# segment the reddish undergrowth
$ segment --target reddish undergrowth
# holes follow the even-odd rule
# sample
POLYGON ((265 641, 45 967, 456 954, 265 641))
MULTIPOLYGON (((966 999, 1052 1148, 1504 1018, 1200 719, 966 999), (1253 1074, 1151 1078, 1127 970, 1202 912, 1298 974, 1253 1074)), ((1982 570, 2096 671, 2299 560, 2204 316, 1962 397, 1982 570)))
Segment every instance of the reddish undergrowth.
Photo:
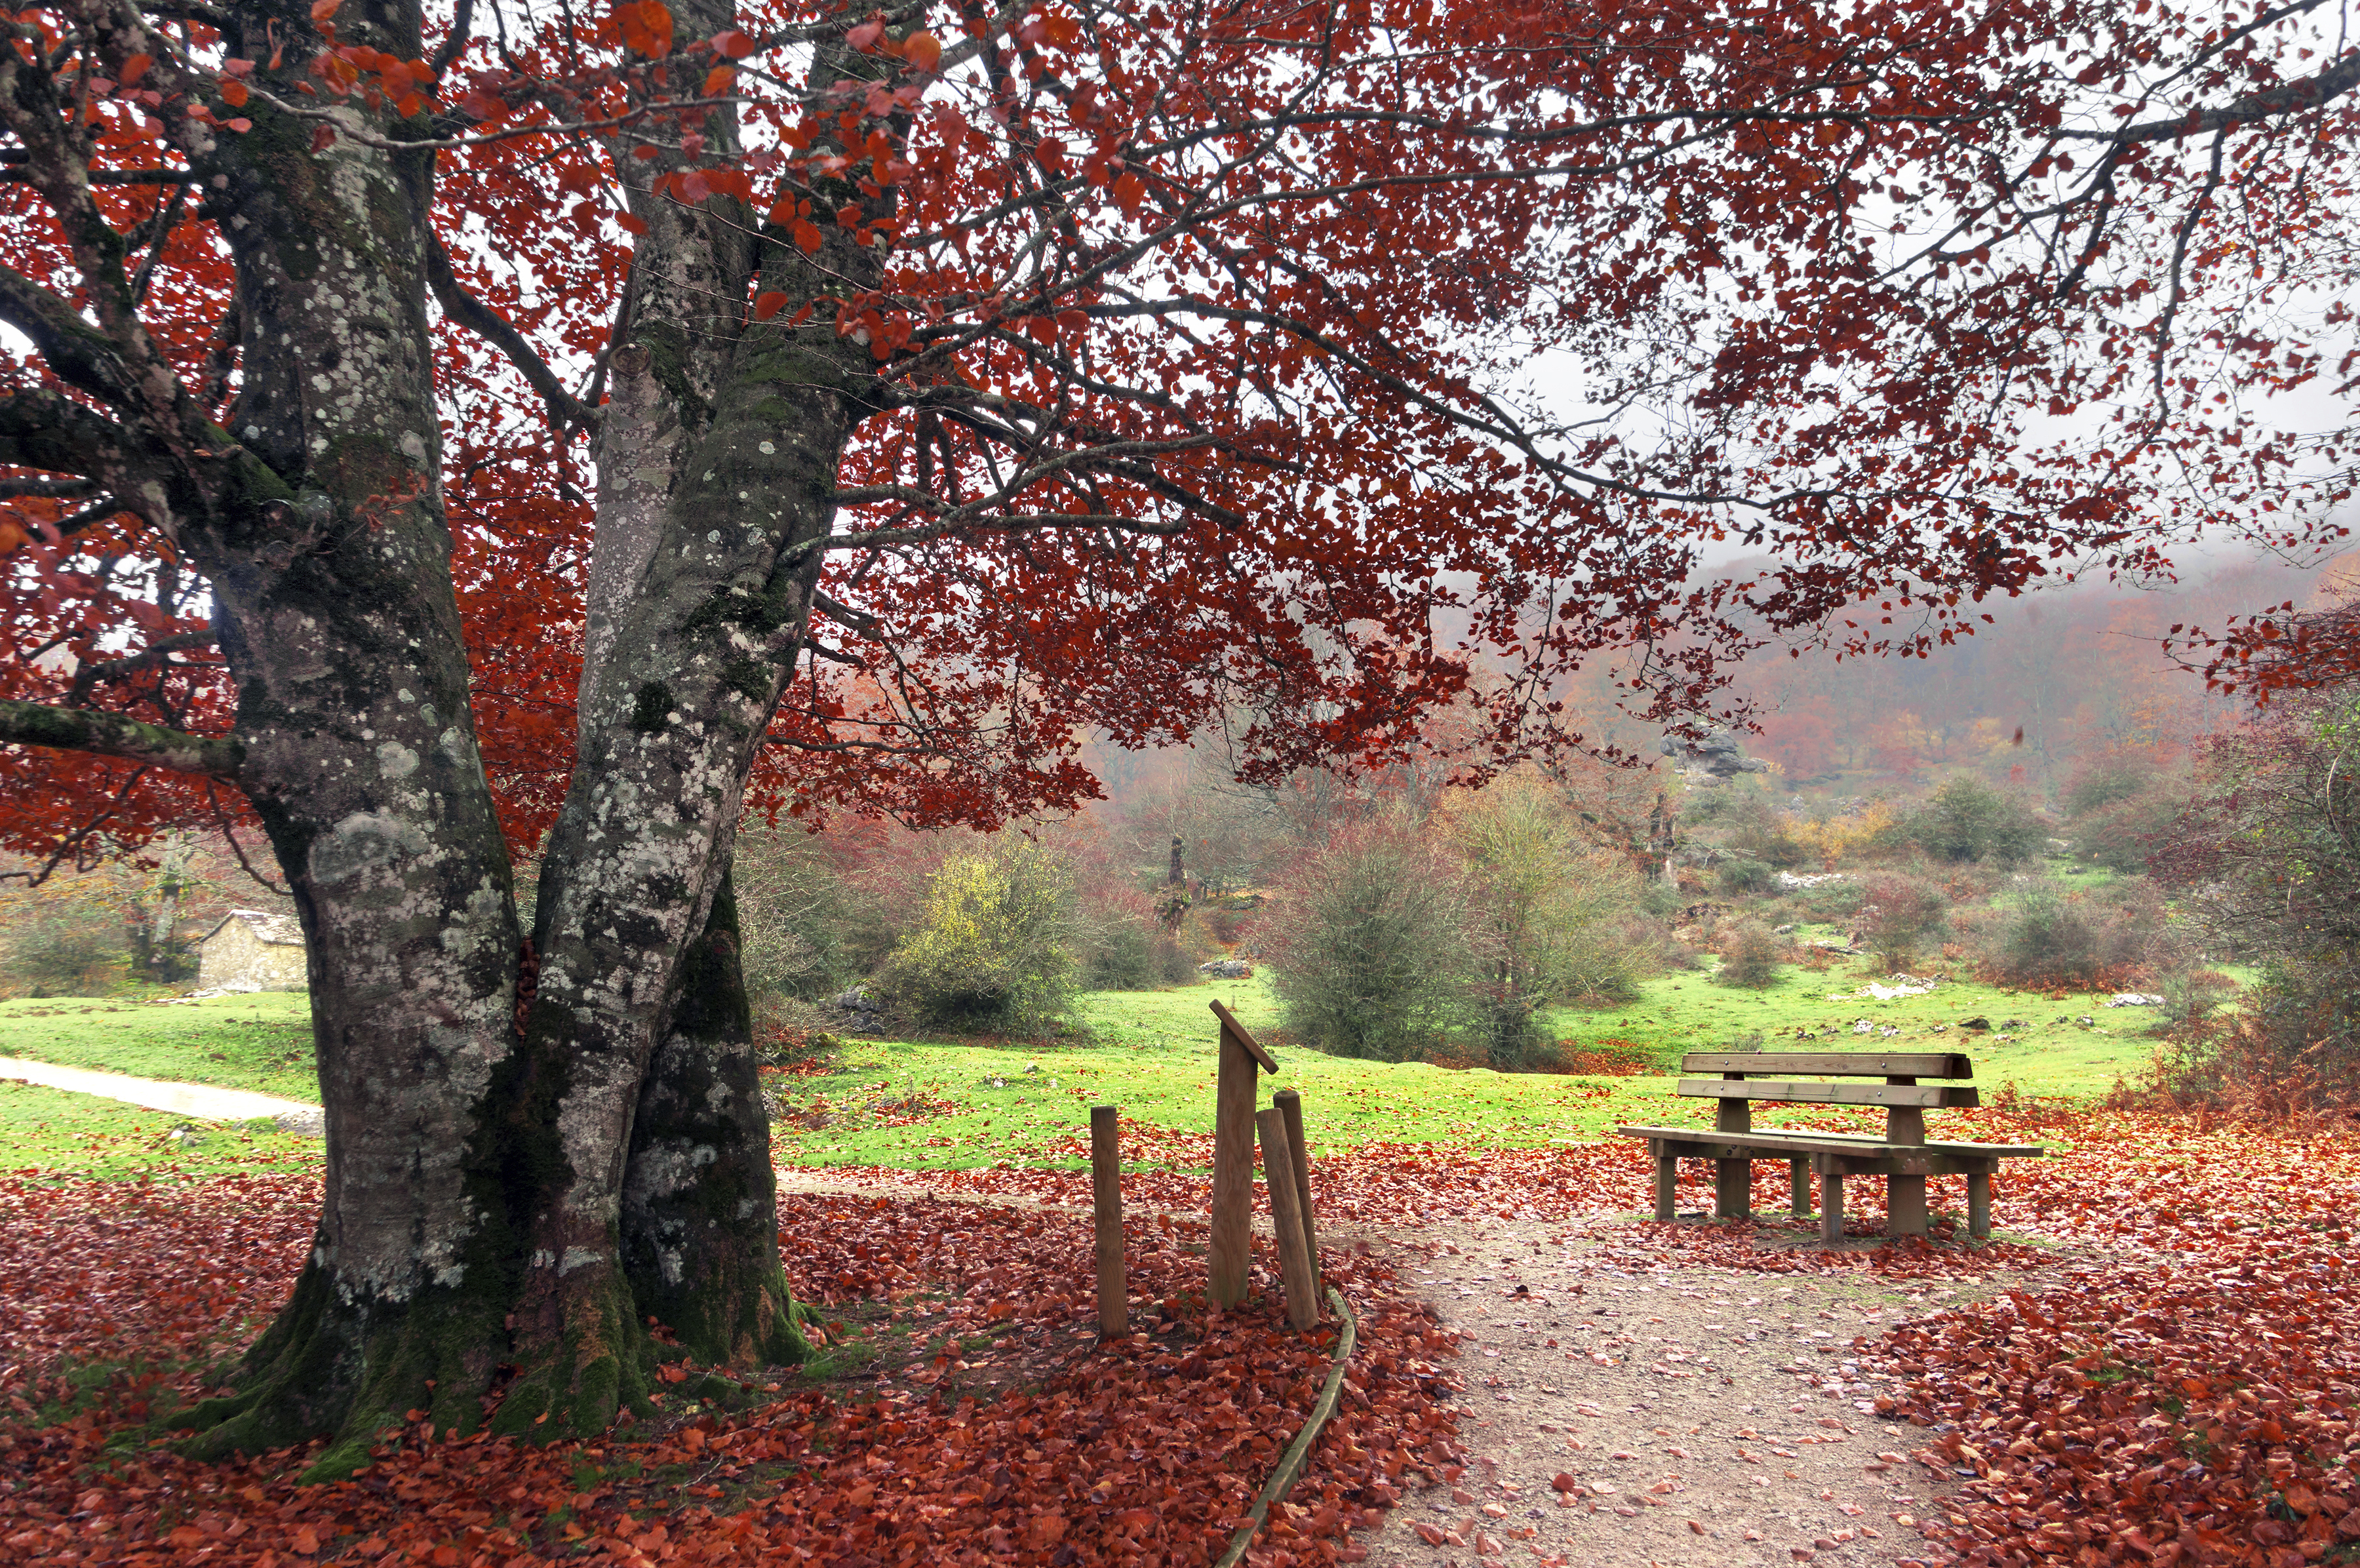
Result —
MULTIPOLYGON (((688 1380, 669 1388, 667 1413, 595 1443, 544 1445, 395 1432, 351 1482, 298 1486, 308 1450, 211 1465, 184 1461, 141 1432, 142 1422, 200 1391, 189 1357, 236 1337, 279 1304, 307 1246, 317 1188, 294 1178, 159 1187, 99 1183, 0 1186, 0 1262, 13 1283, 0 1323, 1 1383, 14 1418, 0 1432, 0 1545, 11 1559, 83 1563, 492 1563, 535 1558, 628 1563, 1205 1564, 1220 1552, 1260 1482, 1306 1419, 1333 1356, 1334 1335, 1295 1336, 1266 1302, 1222 1315, 1202 1310, 1200 1228, 1165 1218, 1142 1222, 1131 1247, 1144 1334, 1102 1347, 1090 1327, 1088 1230, 1077 1216, 965 1203, 835 1196, 786 1198, 781 1217, 798 1293, 818 1302, 926 1304, 935 1394, 871 1396, 852 1379, 766 1389, 752 1409, 687 1408, 688 1380), (1032 1378, 982 1399, 956 1391, 996 1359, 1022 1361, 1032 1378)), ((1404 1474, 1456 1475, 1452 1416, 1439 1401, 1448 1337, 1424 1311, 1390 1295, 1385 1269, 1338 1249, 1328 1272, 1356 1303, 1361 1334, 1338 1415, 1254 1555, 1267 1568, 1359 1560, 1349 1530, 1396 1499, 1404 1474)))

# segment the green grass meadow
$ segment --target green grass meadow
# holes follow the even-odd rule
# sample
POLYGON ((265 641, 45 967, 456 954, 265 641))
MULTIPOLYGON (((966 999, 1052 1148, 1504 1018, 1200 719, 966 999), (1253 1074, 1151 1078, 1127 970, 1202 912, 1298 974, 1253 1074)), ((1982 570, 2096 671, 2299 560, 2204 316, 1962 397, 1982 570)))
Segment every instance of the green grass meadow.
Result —
MULTIPOLYGON (((1945 981, 1928 994, 1882 1001, 1865 995, 1871 965, 1858 959, 1816 972, 1793 967, 1761 992, 1721 987, 1705 969, 1656 976, 1622 1007, 1553 1011, 1549 1032, 1582 1051, 1606 1047, 1654 1062, 1660 1071, 1630 1077, 1362 1062, 1273 1042, 1282 1071, 1270 1087, 1296 1087, 1323 1149, 1371 1144, 1520 1145, 1596 1138, 1620 1121, 1705 1125, 1710 1106, 1672 1093, 1678 1056, 1760 1034, 1764 1050, 1954 1050, 1970 1054, 1987 1102, 2005 1086, 2042 1099, 2093 1099, 2149 1063, 2151 1010, 2103 1008, 2103 996, 2077 992, 2061 1000, 1966 980, 1945 981), (1960 1028, 1974 1017, 1990 1020, 1988 1034, 1960 1028)), ((1092 1104, 1115 1103, 1132 1122, 1201 1135, 1211 1129, 1217 1025, 1207 1005, 1218 997, 1265 1040, 1280 1036, 1280 1007, 1261 976, 1148 991, 1086 994, 1066 1043, 846 1040, 816 1073, 783 1078, 778 1154, 789 1164, 966 1168, 995 1162, 1068 1164, 1092 1104)), ((262 994, 178 1004, 61 998, 0 1001, 0 1054, 317 1101, 304 996, 262 994)), ((72 1175, 204 1174, 317 1159, 319 1143, 235 1126, 202 1126, 175 1138, 186 1119, 75 1094, 0 1083, 0 1170, 72 1175)))

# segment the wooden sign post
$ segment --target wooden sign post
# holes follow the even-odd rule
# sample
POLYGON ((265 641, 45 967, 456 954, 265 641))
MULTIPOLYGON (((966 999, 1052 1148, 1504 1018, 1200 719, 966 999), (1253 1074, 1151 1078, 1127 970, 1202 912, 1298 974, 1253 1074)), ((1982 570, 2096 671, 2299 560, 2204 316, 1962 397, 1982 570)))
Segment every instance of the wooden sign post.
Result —
POLYGON ((1261 1139, 1266 1187, 1269 1194, 1290 1323, 1299 1332, 1308 1331, 1317 1321, 1318 1308, 1316 1272, 1307 1245, 1304 1214, 1299 1204, 1294 1159, 1288 1141, 1285 1112, 1275 1107, 1260 1112, 1255 1118, 1261 1139))
POLYGON ((1294 1184, 1296 1190, 1303 1233, 1315 1286, 1319 1274, 1318 1242, 1311 1190, 1307 1149, 1299 1094, 1293 1088, 1279 1090, 1273 1096, 1273 1105, 1284 1117, 1288 1144, 1294 1184))
POLYGON ((1208 1300, 1218 1309, 1234 1306, 1245 1300, 1251 1240, 1251 1181, 1256 1137, 1257 1071, 1277 1072, 1276 1063, 1221 1002, 1209 1004, 1221 1025, 1218 1063, 1214 1162, 1208 1252, 1208 1300))
POLYGON ((1127 1287, 1120 1182, 1120 1160, 1117 1108, 1110 1105, 1092 1105, 1090 1115, 1098 1297, 1101 1334, 1107 1338, 1119 1337, 1127 1332, 1127 1287))

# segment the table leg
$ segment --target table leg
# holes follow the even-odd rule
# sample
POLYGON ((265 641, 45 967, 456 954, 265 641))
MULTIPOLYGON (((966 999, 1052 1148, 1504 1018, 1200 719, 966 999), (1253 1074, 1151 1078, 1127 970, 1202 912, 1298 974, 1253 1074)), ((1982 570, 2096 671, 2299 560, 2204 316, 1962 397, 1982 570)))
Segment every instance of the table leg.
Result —
POLYGON ((1791 1212, 1795 1217, 1801 1218, 1808 1215, 1811 1189, 1808 1160, 1801 1157, 1791 1157, 1788 1161, 1790 1169, 1791 1212))
POLYGON ((1721 1219, 1744 1219, 1750 1217, 1750 1160, 1724 1159, 1716 1160, 1716 1216, 1721 1219))
POLYGON ((1843 1236, 1843 1198, 1844 1176, 1827 1171, 1820 1176, 1821 1196, 1820 1218, 1823 1243, 1833 1244, 1841 1242, 1843 1236))
POLYGON ((1928 1228, 1926 1186, 1927 1178, 1923 1176, 1891 1175, 1887 1177, 1888 1214, 1887 1236, 1925 1236, 1928 1228))
POLYGON ((1656 1157, 1655 1187, 1655 1218, 1658 1223, 1670 1223, 1675 1217, 1677 1164, 1677 1156, 1666 1150, 1659 1150, 1656 1157))
POLYGON ((1969 1173, 1968 1179, 1971 1236, 1976 1240, 1987 1239, 1991 1229, 1991 1206, 1992 1177, 1989 1171, 1969 1173))

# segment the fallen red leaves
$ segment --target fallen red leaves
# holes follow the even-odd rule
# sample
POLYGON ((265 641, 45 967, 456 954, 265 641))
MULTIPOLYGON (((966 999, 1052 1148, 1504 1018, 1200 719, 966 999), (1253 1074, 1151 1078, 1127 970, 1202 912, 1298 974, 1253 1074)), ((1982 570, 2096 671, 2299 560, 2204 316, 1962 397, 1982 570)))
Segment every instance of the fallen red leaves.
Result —
POLYGON ((2094 1246, 2070 1285, 2037 1293, 2015 1291, 1896 1331, 1882 1349, 1888 1366, 1908 1377, 1902 1413, 1937 1432, 1921 1462, 1973 1474, 1967 1497, 1929 1524, 1928 1533, 1964 1563, 2217 1563, 2274 1568, 2360 1557, 2360 1444, 2352 1427, 2360 1385, 2360 1317, 2350 1239, 2360 1200, 2360 1151, 2349 1141, 2189 1134, 2183 1123, 2161 1117, 2105 1117, 2082 1129, 2070 1156, 2015 1184, 2018 1222, 2094 1246))
MULTIPOLYGON (((1328 1354, 1264 1310, 1212 1317, 1201 1309, 1201 1225, 1151 1212, 1132 1223, 1133 1338, 1101 1348, 1092 1330, 1083 1213, 900 1195, 786 1196, 780 1214, 798 1293, 841 1314, 913 1329, 902 1366, 785 1392, 742 1414, 687 1409, 595 1443, 531 1448, 404 1433, 352 1483, 297 1488, 301 1454, 202 1466, 131 1440, 146 1410, 195 1391, 185 1361, 276 1305, 309 1237, 311 1184, 289 1176, 161 1188, 104 1183, 0 1187, 0 1353, 11 1422, 0 1430, 0 1546, 60 1563, 488 1562, 558 1554, 618 1562, 1206 1563, 1309 1409, 1328 1354)), ((1966 1493, 1928 1519, 1928 1557, 1970 1564, 2223 1563, 2271 1568, 2349 1558, 2360 1535, 2360 1328, 2349 1239, 2360 1202, 2360 1153, 2349 1142, 2193 1132, 2172 1117, 2104 1116, 2042 1126, 2055 1157, 2015 1164, 2000 1181, 1999 1223, 2042 1236, 2043 1247, 1913 1243, 1829 1253, 1778 1227, 1631 1225, 1616 1245, 1723 1267, 1966 1279, 2066 1265, 2061 1287, 2015 1290, 1903 1325, 1859 1352, 1898 1377, 1893 1416, 1919 1425, 1918 1462, 1974 1476, 1966 1493)), ((1350 1535, 1411 1476, 1455 1473, 1454 1417, 1437 1400, 1449 1335, 1389 1293, 1385 1270, 1337 1247, 1329 1270, 1360 1305, 1362 1340, 1338 1416, 1254 1555, 1262 1568, 1356 1560, 1350 1535)), ((1375 1147, 1317 1162, 1322 1218, 1330 1227, 1632 1214, 1646 1187, 1644 1150, 1617 1143, 1515 1151, 1375 1147)), ((1086 1176, 1006 1170, 871 1179, 1086 1202, 1086 1176)), ((1185 1169, 1126 1177, 1132 1209, 1198 1210, 1204 1179, 1185 1169)), ((1986 1112, 1969 1136, 2026 1136, 2021 1113, 1986 1112)), ((1202 1140, 1173 1134, 1150 1155, 1192 1164, 1202 1140)), ((1784 1169, 1766 1170, 1755 1200, 1766 1211, 1784 1200, 1784 1169)), ((1683 1206, 1709 1202, 1701 1166, 1683 1206)))
MULTIPOLYGON (((285 1564, 311 1559, 451 1564, 561 1556, 627 1563, 1205 1564, 1217 1555, 1317 1394, 1333 1344, 1294 1335, 1267 1306, 1216 1316, 1201 1308, 1201 1227, 1164 1218, 1137 1227, 1131 1272, 1147 1333, 1100 1347, 1087 1291, 1090 1237, 1080 1216, 966 1203, 805 1196, 781 1202, 782 1232, 799 1294, 832 1305, 864 1299, 927 1305, 934 1393, 847 1396, 857 1382, 795 1388, 739 1414, 691 1407, 596 1443, 535 1447, 402 1431, 349 1483, 298 1487, 302 1452, 200 1465, 137 1436, 150 1404, 169 1410, 200 1387, 186 1359, 278 1304, 307 1243, 314 1190, 296 1178, 153 1189, 99 1183, 0 1187, 0 1238, 12 1287, 0 1333, 15 1419, 0 1429, 0 1546, 57 1563, 285 1564), (1028 1352, 1038 1383, 983 1401, 959 1393, 971 1368, 1028 1352)), ((1361 1335, 1338 1408, 1304 1479, 1262 1536, 1255 1561, 1271 1568, 1358 1560, 1349 1531, 1393 1501, 1405 1471, 1455 1477, 1454 1417, 1436 1398, 1446 1380, 1430 1361, 1450 1344, 1424 1310, 1388 1296, 1385 1270, 1337 1249, 1328 1272, 1358 1303, 1361 1335)))

